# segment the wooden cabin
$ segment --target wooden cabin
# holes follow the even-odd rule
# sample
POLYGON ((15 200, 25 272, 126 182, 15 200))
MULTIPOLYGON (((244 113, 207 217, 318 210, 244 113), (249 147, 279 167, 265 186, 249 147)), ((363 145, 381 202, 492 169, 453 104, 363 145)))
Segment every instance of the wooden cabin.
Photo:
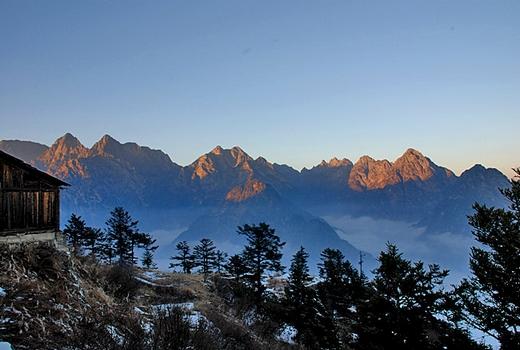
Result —
POLYGON ((0 151, 0 243, 19 243, 31 241, 44 241, 55 240, 60 228, 60 189, 68 184, 50 175, 35 168, 19 159, 4 152, 0 151))

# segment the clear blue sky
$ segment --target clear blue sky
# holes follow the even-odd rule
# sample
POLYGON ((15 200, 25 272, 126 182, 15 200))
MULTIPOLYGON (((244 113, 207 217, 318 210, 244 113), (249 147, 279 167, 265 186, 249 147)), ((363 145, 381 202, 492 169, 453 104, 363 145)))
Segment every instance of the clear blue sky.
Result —
POLYGON ((440 164, 448 166, 458 172, 476 162, 506 170, 520 164, 520 1, 443 1, 439 0, 381 1, 224 0, 214 1, 12 1, 0 0, 0 139, 29 139, 49 144, 64 132, 72 132, 89 146, 107 132, 121 141, 133 141, 165 150, 177 163, 185 164, 217 145, 228 146, 239 145, 252 155, 301 168, 335 156, 356 159, 363 154, 393 159, 409 147, 417 148, 440 164))

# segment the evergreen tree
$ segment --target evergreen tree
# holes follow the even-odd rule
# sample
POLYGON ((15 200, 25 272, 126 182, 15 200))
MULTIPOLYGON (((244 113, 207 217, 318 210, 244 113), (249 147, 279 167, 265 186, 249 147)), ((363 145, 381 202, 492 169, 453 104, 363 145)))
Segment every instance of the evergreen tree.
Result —
POLYGON ((200 241, 200 243, 194 247, 195 265, 200 268, 200 270, 203 274, 206 281, 207 276, 213 269, 215 265, 216 257, 216 248, 212 240, 205 238, 200 241))
POLYGON ((133 264, 137 264, 137 258, 135 255, 135 249, 143 249, 151 251, 152 255, 154 251, 159 247, 154 245, 156 241, 150 234, 141 232, 136 228, 130 236, 131 242, 130 247, 130 260, 133 264))
POLYGON ((224 252, 220 250, 218 250, 216 252, 214 268, 215 267, 217 273, 220 274, 225 265, 227 257, 227 253, 224 252))
POLYGON ((65 235, 68 245, 72 247, 73 252, 78 255, 82 253, 83 242, 87 233, 87 227, 85 221, 81 217, 73 213, 64 228, 63 233, 65 235))
POLYGON ((243 262, 247 268, 246 278, 248 278, 250 285, 253 289, 257 306, 262 303, 265 288, 262 283, 265 272, 283 272, 284 268, 281 264, 282 255, 281 250, 286 242, 280 242, 280 238, 276 234, 274 229, 270 228, 268 224, 264 223, 257 225, 249 225, 239 226, 237 234, 246 236, 247 242, 242 255, 243 262))
POLYGON ((502 194, 506 197, 510 204, 508 209, 493 208, 478 204, 474 205, 475 213, 469 218, 469 222, 473 229, 473 234, 481 246, 471 248, 470 267, 473 275, 470 279, 465 279, 457 289, 458 304, 462 309, 457 316, 466 322, 498 340, 501 345, 501 349, 520 349, 520 169, 516 169, 516 178, 512 180, 510 188, 501 190, 502 194))
POLYGON ((292 257, 291 264, 289 271, 288 284, 285 290, 285 297, 288 305, 294 306, 296 307, 304 305, 307 301, 309 296, 309 290, 308 286, 312 279, 309 273, 309 269, 307 263, 309 255, 302 246, 292 257))
POLYGON ((400 349, 480 349, 484 347, 472 341, 467 333, 436 317, 438 315, 446 312, 446 295, 442 289, 443 282, 448 272, 440 269, 438 265, 429 265, 427 270, 422 262, 413 263, 403 258, 395 246, 389 244, 386 251, 382 252, 379 257, 379 267, 374 271, 375 276, 371 286, 373 290, 368 303, 361 305, 358 316, 360 321, 355 330, 358 335, 357 347, 364 349, 381 349, 385 348, 400 349))
POLYGON ((107 264, 111 265, 117 256, 116 251, 114 247, 114 243, 107 231, 103 232, 102 230, 102 235, 99 239, 97 244, 97 248, 100 260, 107 264))
POLYGON ((156 264, 155 264, 153 259, 154 259, 153 249, 145 249, 144 254, 143 252, 142 263, 143 267, 148 268, 146 269, 156 268, 156 264))
POLYGON ((346 260, 342 252, 337 249, 325 248, 321 254, 321 262, 318 266, 321 280, 318 284, 318 295, 326 310, 324 314, 333 329, 334 337, 328 337, 333 339, 335 346, 351 344, 354 340, 352 330, 357 321, 357 309, 360 302, 366 298, 366 290, 364 278, 353 267, 350 262, 346 260))
POLYGON ((151 238, 151 236, 147 234, 143 234, 141 238, 140 245, 140 247, 144 248, 144 251, 143 256, 141 261, 143 266, 144 267, 148 269, 155 268, 157 267, 154 261, 154 253, 158 246, 154 245, 156 241, 156 240, 151 238))
POLYGON ((225 269, 228 274, 232 276, 235 281, 235 282, 239 282, 245 274, 247 271, 247 267, 244 262, 241 256, 237 254, 231 256, 228 260, 227 264, 225 265, 225 269))
POLYGON ((139 232, 137 225, 138 225, 138 221, 133 219, 128 212, 121 207, 116 207, 110 214, 110 218, 106 221, 107 229, 107 235, 109 240, 112 244, 115 254, 119 259, 119 263, 135 264, 136 260, 135 255, 135 248, 140 247, 144 247, 151 242, 151 236, 139 232))
POLYGON ((195 258, 193 254, 191 254, 189 245, 187 241, 184 241, 177 243, 176 248, 178 252, 177 255, 170 258, 172 261, 169 266, 169 268, 181 267, 183 273, 191 274, 191 270, 195 265, 195 258))
POLYGON ((86 251, 88 251, 90 256, 97 258, 101 258, 102 254, 102 245, 100 244, 104 237, 102 230, 97 228, 87 227, 86 230, 83 241, 83 245, 86 251))
POLYGON ((325 248, 321 254, 321 262, 319 265, 319 274, 322 280, 318 286, 321 300, 333 314, 339 317, 345 317, 350 316, 350 310, 353 305, 355 300, 359 298, 363 292, 363 286, 359 275, 350 262, 346 260, 342 252, 337 249, 325 248))
POLYGON ((322 316, 324 312, 320 308, 315 290, 310 285, 312 278, 309 273, 307 261, 309 256, 302 246, 293 256, 283 302, 287 315, 287 323, 293 325, 297 331, 296 336, 294 340, 298 343, 310 348, 328 347, 331 337, 327 338, 330 328, 326 329, 326 322, 322 316))

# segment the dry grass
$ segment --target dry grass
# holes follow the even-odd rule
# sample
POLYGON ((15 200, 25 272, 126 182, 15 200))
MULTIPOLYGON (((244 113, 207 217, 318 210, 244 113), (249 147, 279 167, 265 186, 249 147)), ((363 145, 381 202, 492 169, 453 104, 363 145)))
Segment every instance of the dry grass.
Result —
POLYGON ((144 326, 159 323, 168 327, 185 327, 176 315, 161 315, 152 311, 152 305, 192 302, 196 311, 201 313, 209 322, 198 327, 190 326, 190 335, 185 339, 193 349, 284 349, 289 347, 274 341, 272 336, 261 335, 260 328, 246 326, 243 321, 243 310, 239 311, 231 301, 224 298, 218 286, 225 286, 226 281, 217 277, 204 281, 202 276, 176 273, 157 273, 158 277, 151 279, 140 269, 124 271, 117 267, 100 265, 88 258, 73 257, 48 246, 30 245, 14 249, 0 245, 0 287, 5 288, 6 294, 0 297, 0 331, 2 338, 11 343, 18 349, 62 349, 66 350, 85 349, 170 349, 166 347, 149 347, 155 342, 171 341, 171 335, 154 333, 144 326), (122 337, 123 343, 119 342, 111 330, 113 326, 122 337), (135 306, 144 311, 135 311, 135 306))
POLYGON ((2 338, 14 344, 20 349, 41 349, 61 347, 69 334, 71 334, 75 324, 92 309, 104 309, 109 310, 113 300, 97 285, 94 273, 77 261, 66 254, 46 245, 30 245, 16 247, 0 246, 0 284, 7 292, 1 301, 0 316, 0 327, 2 338))

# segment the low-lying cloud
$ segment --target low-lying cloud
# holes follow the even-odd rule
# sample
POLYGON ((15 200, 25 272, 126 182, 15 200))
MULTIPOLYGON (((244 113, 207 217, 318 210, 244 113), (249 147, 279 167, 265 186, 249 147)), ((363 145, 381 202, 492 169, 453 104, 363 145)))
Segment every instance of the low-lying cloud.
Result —
POLYGON ((468 234, 456 234, 449 232, 435 234, 425 233, 425 229, 408 222, 379 219, 368 217, 353 217, 347 216, 326 216, 322 217, 337 231, 338 235, 360 249, 370 253, 376 258, 380 251, 385 249, 387 243, 396 244, 405 257, 414 261, 420 260, 426 263, 438 263, 442 268, 450 270, 450 275, 446 282, 453 284, 469 274, 468 265, 470 247, 476 243, 468 228, 468 234))

